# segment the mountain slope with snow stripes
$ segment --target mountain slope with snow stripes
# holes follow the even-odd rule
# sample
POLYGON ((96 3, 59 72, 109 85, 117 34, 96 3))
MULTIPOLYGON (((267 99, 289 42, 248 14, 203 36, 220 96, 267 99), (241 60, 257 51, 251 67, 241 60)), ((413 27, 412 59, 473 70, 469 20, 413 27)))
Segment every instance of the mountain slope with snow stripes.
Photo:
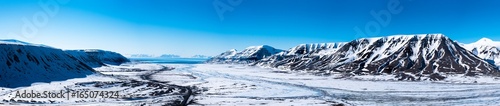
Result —
POLYGON ((476 56, 473 52, 469 51, 456 42, 442 34, 418 34, 416 35, 398 35, 383 37, 357 39, 346 43, 307 44, 302 44, 288 50, 264 58, 250 64, 265 67, 277 68, 281 69, 313 72, 317 74, 344 73, 352 75, 367 75, 390 74, 395 75, 401 80, 441 80, 445 78, 449 75, 465 75, 469 76, 484 75, 489 75, 498 73, 497 67, 489 63, 480 56, 476 56), (320 51, 328 51, 327 53, 320 51))

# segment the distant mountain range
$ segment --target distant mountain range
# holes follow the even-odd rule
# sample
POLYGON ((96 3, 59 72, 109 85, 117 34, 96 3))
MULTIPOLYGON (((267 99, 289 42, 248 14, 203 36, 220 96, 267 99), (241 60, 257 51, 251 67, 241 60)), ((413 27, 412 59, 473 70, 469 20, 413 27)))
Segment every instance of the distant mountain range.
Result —
POLYGON ((182 56, 171 54, 164 54, 158 57, 165 58, 179 58, 182 56))
POLYGON ((143 57, 156 57, 154 55, 148 54, 130 54, 128 55, 124 55, 127 57, 138 57, 136 58, 143 57))
POLYGON ((208 59, 212 57, 213 56, 200 55, 195 55, 190 58, 197 58, 204 59, 208 59))
POLYGON ((206 59, 211 58, 211 56, 201 55, 196 55, 189 57, 182 57, 178 55, 172 54, 163 54, 159 56, 150 54, 128 54, 124 56, 127 56, 125 57, 134 58, 195 58, 206 59))
POLYGON ((302 44, 287 50, 282 51, 269 46, 264 46, 250 47, 240 52, 233 50, 227 51, 207 61, 209 63, 245 63, 252 65, 298 71, 305 71, 323 75, 336 73, 348 75, 374 75, 387 74, 394 75, 401 80, 442 80, 449 74, 460 74, 469 76, 482 75, 490 75, 498 73, 499 58, 498 43, 485 38, 471 44, 460 44, 441 34, 421 34, 417 35, 401 35, 373 38, 365 38, 357 39, 349 42, 310 44, 302 44))

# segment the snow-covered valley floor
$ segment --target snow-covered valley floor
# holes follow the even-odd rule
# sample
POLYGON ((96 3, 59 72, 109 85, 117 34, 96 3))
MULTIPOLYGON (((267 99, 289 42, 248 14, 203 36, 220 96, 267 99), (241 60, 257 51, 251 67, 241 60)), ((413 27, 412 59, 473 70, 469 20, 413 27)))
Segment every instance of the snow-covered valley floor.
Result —
MULTIPOLYGON (((237 65, 200 64, 196 65, 178 65, 173 67, 180 67, 170 71, 166 71, 152 76, 158 80, 163 80, 185 85, 195 85, 200 87, 206 91, 196 97, 195 102, 199 104, 210 105, 330 105, 338 103, 342 103, 348 105, 450 105, 496 105, 500 104, 500 85, 495 78, 461 78, 468 80, 476 80, 480 83, 457 83, 457 78, 438 82, 424 81, 417 82, 401 81, 375 81, 344 79, 340 79, 330 76, 317 76, 299 73, 289 73, 278 70, 247 66, 237 65), (162 77, 162 74, 168 75, 174 73, 180 73, 184 75, 193 76, 197 78, 182 78, 190 80, 187 82, 162 77)), ((371 79, 367 76, 362 76, 356 79, 371 79)))
POLYGON ((430 81, 390 81, 391 76, 361 76, 348 79, 339 79, 334 76, 318 76, 297 72, 290 72, 272 69, 240 65, 208 64, 139 64, 135 63, 116 66, 95 68, 103 74, 90 75, 86 77, 48 83, 36 83, 29 87, 9 88, 1 88, 0 93, 0 105, 11 104, 19 104, 90 105, 172 105, 192 101, 191 105, 269 105, 273 106, 284 105, 291 105, 300 106, 305 105, 326 106, 335 105, 341 103, 345 105, 451 105, 500 105, 500 81, 492 77, 467 78, 457 77, 451 77, 447 80, 434 82, 430 81), (43 98, 29 99, 12 98, 15 92, 24 90, 47 91, 119 91, 121 96, 115 99, 105 98, 95 98, 47 99, 43 98))

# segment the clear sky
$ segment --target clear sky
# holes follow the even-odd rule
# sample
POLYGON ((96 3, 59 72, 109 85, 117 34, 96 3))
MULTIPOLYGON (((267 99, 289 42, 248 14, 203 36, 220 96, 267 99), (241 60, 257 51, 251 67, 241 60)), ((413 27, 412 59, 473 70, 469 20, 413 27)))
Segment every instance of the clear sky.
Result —
MULTIPOLYGON (((240 50, 252 45, 269 45, 282 49, 287 49, 299 44, 307 43, 345 42, 362 37, 382 36, 401 34, 442 33, 455 40, 465 43, 471 43, 483 37, 500 40, 500 0, 494 0, 356 0, 240 0, 187 0, 59 0, 59 3, 54 0, 0 0, 0 39, 16 39, 33 43, 38 43, 64 49, 101 49, 114 51, 124 54, 177 54, 183 56, 189 56, 197 54, 208 55, 215 55, 233 48, 240 50), (398 13, 391 13, 390 19, 384 27, 370 12, 388 11, 388 5, 400 10, 398 13), (356 36, 356 26, 366 33, 365 26, 373 25, 374 21, 379 28, 369 27, 379 33, 368 33, 364 36, 356 36), (214 5, 215 1, 220 10, 233 10, 218 13, 214 5), (27 30, 30 22, 37 31, 27 30), (51 4, 58 4, 49 6, 48 11, 43 4, 51 4)), ((381 16, 383 20, 389 19, 381 16)))

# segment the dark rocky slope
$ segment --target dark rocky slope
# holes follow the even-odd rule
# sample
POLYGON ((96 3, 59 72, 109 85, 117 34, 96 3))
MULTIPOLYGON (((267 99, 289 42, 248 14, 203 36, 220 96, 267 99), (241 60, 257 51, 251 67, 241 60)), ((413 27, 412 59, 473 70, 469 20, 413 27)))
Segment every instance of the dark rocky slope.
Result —
POLYGON ((29 86, 33 83, 38 82, 43 82, 60 81, 69 79, 74 78, 85 77, 96 72, 93 69, 84 63, 79 61, 75 58, 67 54, 63 50, 45 46, 32 44, 15 40, 0 40, 0 87, 7 87, 11 88, 25 86, 29 86))
POLYGON ((105 64, 114 65, 119 65, 126 62, 130 62, 130 60, 118 53, 109 51, 99 50, 93 49, 90 49, 86 50, 66 50, 65 52, 70 55, 90 66, 93 67, 99 67, 107 65, 105 64))

